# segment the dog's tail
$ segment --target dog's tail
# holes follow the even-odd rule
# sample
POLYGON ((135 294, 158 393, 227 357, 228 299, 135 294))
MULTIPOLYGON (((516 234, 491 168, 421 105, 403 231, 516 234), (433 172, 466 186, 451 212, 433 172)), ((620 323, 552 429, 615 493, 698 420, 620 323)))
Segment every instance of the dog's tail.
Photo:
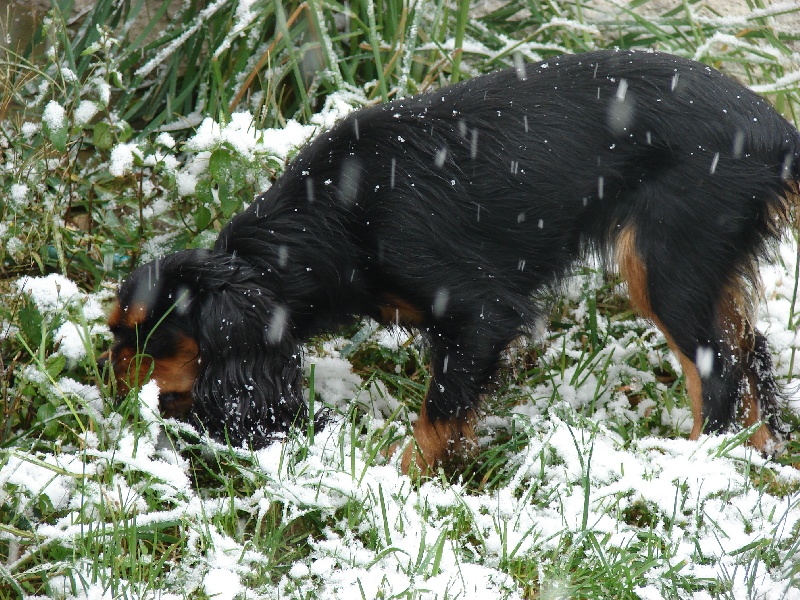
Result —
MULTIPOLYGON (((779 383, 775 380, 772 359, 765 336, 746 321, 743 325, 748 332, 740 337, 735 369, 741 382, 741 411, 745 426, 751 426, 760 420, 765 423, 751 436, 751 443, 768 455, 780 454, 791 427, 780 417, 787 404, 787 395, 790 391, 784 383, 779 383)), ((779 167, 783 188, 779 194, 780 201, 774 233, 774 239, 791 230, 800 234, 800 133, 791 126, 784 149, 783 159, 779 167)))
POLYGON ((704 402, 703 415, 711 429, 724 427, 732 419, 731 409, 737 408, 740 420, 747 427, 762 423, 751 436, 750 442, 766 455, 780 454, 790 427, 781 419, 787 403, 787 389, 776 377, 766 337, 755 327, 755 298, 759 284, 759 265, 763 259, 774 258, 780 238, 791 230, 800 233, 800 133, 786 121, 781 128, 776 120, 775 126, 766 137, 749 147, 753 157, 760 157, 761 166, 737 180, 743 187, 751 183, 759 195, 753 197, 763 220, 758 223, 760 242, 756 245, 760 250, 749 256, 749 260, 734 272, 719 310, 719 331, 724 341, 727 365, 722 368, 721 378, 728 384, 727 393, 738 398, 739 403, 719 402, 704 402))

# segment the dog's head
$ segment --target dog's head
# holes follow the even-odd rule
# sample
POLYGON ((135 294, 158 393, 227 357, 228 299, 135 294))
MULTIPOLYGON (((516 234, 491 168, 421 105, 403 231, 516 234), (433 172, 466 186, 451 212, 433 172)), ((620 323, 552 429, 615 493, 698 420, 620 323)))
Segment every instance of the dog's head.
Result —
POLYGON ((264 286, 264 276, 247 262, 232 255, 202 250, 185 250, 159 259, 135 270, 121 286, 108 322, 115 341, 100 361, 109 362, 120 391, 124 393, 152 379, 159 385, 161 408, 168 417, 189 414, 214 438, 239 446, 246 441, 256 447, 266 445, 274 435, 307 418, 307 408, 302 398, 299 345, 293 335, 289 313, 264 286))

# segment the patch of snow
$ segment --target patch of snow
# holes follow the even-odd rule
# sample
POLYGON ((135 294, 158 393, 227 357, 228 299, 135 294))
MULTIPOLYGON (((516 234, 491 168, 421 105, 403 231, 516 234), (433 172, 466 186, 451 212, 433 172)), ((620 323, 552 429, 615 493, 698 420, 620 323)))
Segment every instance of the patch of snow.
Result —
POLYGON ((50 131, 56 131, 66 126, 67 124, 66 109, 53 99, 45 106, 42 117, 43 123, 47 125, 50 131))

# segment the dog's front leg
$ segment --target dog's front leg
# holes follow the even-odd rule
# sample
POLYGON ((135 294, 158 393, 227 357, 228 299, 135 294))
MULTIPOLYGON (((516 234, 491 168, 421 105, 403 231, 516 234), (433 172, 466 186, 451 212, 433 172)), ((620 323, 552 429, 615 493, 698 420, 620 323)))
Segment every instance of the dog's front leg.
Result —
POLYGON ((473 425, 477 412, 481 394, 496 373, 502 351, 516 334, 516 322, 514 327, 487 327, 487 321, 464 324, 454 335, 449 336, 438 329, 429 331, 431 342, 431 362, 432 378, 418 419, 414 426, 414 441, 405 448, 401 463, 402 471, 407 474, 414 463, 421 474, 428 474, 438 463, 459 452, 467 451, 477 445, 473 425))

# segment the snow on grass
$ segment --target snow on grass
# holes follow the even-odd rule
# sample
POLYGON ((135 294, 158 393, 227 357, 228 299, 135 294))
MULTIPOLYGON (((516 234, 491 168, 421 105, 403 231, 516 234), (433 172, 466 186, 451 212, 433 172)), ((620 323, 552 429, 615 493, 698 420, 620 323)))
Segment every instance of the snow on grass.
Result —
MULTIPOLYGON (((163 594, 205 594, 223 598, 376 598, 397 595, 424 598, 524 598, 525 582, 514 576, 514 561, 541 561, 543 571, 537 576, 542 589, 569 589, 569 572, 558 572, 559 555, 581 546, 587 562, 602 565, 600 552, 620 552, 642 562, 657 548, 657 554, 629 589, 642 597, 714 597, 721 585, 732 597, 799 598, 796 540, 800 525, 799 472, 762 459, 732 434, 689 440, 644 435, 628 442, 616 431, 622 422, 635 424, 641 416, 629 406, 615 413, 613 388, 635 376, 652 383, 652 373, 627 367, 593 371, 578 382, 568 372, 520 392, 524 400, 504 417, 494 417, 482 451, 491 450, 498 432, 515 430, 519 446, 499 459, 506 483, 482 491, 457 480, 435 478, 418 485, 399 472, 397 457, 385 458, 375 445, 387 426, 405 434, 405 426, 384 419, 396 404, 385 402, 386 389, 364 383, 340 354, 341 342, 321 345, 305 361, 314 362, 317 399, 345 411, 348 398, 376 406, 373 417, 336 416, 311 442, 301 434, 249 455, 208 441, 202 454, 221 465, 232 464, 246 491, 225 492, 225 483, 204 487, 192 479, 193 461, 175 449, 175 435, 187 427, 158 417, 156 385, 148 383, 139 394, 140 427, 98 432, 105 442, 86 436, 83 447, 63 447, 57 452, 15 450, 0 467, 0 499, 28 517, 38 540, 9 565, 12 571, 44 547, 79 548, 88 538, 87 522, 106 531, 104 543, 112 544, 114 528, 144 532, 178 524, 181 549, 170 563, 170 575, 140 597, 132 581, 116 580, 133 597, 156 598, 163 594), (291 562, 275 557, 254 533, 275 510, 283 527, 310 528, 299 553, 291 562), (774 495, 754 483, 752 473, 765 473, 791 491, 774 495), (38 521, 32 508, 46 497, 51 518, 38 521), (669 580, 679 574, 683 592, 671 594, 669 580), (644 513, 645 526, 630 515, 637 510, 644 513), (593 399, 598 409, 582 414, 593 399), (224 521, 237 513, 234 528, 224 521), (597 549, 584 540, 603 540, 597 549)), ((52 279, 49 286, 35 280, 24 282, 40 306, 58 310, 76 291, 67 281, 52 279)), ((91 561, 59 562, 59 568, 88 583, 62 597, 90 598, 106 588, 114 572, 101 574, 102 587, 90 578, 91 561)), ((777 295, 760 313, 775 334, 786 330, 785 298, 777 295)), ((776 294, 791 282, 792 264, 764 269, 768 293, 776 294)), ((632 338, 625 335, 604 350, 622 364, 632 338)), ((545 343, 545 353, 558 353, 564 339, 558 336, 545 343)), ((398 346, 381 331, 373 339, 398 346)), ((783 256, 794 258, 788 246, 783 256)))
POLYGON ((91 296, 83 293, 74 282, 59 274, 51 274, 41 277, 24 276, 13 283, 15 289, 29 298, 44 317, 50 316, 50 322, 65 321, 53 332, 58 353, 72 360, 80 360, 86 356, 91 337, 104 334, 108 330, 102 322, 105 315, 105 310, 102 305, 103 300, 108 297, 108 293, 91 296), (71 312, 75 318, 78 311, 83 317, 84 321, 68 320, 71 312))

